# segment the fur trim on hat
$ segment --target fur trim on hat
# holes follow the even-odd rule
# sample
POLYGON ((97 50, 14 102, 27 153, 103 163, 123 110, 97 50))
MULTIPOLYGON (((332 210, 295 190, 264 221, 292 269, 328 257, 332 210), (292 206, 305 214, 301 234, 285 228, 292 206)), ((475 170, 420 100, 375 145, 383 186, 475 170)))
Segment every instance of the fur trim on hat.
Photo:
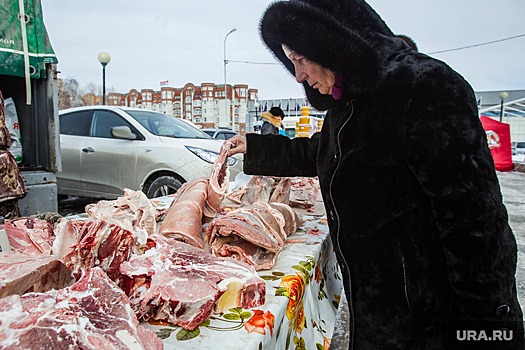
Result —
POLYGON ((263 112, 261 115, 261 119, 263 119, 269 122, 273 125, 278 128, 284 128, 280 120, 278 120, 276 116, 273 115, 269 112, 263 112))

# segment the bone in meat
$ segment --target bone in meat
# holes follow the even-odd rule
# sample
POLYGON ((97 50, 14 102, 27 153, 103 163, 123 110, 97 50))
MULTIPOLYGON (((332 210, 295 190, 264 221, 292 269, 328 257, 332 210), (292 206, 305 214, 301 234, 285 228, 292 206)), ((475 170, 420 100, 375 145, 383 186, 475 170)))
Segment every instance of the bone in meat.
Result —
POLYGON ((52 290, 46 293, 29 293, 22 296, 14 295, 0 299, 0 346, 5 349, 91 349, 95 350, 106 349, 143 349, 152 350, 163 349, 162 341, 152 332, 140 326, 130 306, 129 299, 105 274, 102 270, 95 268, 85 273, 79 281, 70 287, 60 290, 52 290))
POLYGON ((207 319, 213 311, 220 312, 233 307, 249 308, 259 306, 265 303, 266 286, 264 281, 258 277, 254 269, 247 264, 229 259, 223 259, 215 257, 187 244, 155 234, 152 238, 157 245, 140 256, 136 255, 121 265, 121 287, 130 297, 134 309, 140 320, 163 320, 190 330, 194 329, 207 319))

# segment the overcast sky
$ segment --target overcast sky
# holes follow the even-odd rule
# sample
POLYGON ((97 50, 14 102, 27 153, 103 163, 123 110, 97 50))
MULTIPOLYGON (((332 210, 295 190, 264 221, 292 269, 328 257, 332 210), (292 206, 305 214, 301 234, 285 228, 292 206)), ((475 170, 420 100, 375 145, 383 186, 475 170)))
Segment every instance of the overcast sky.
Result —
MULTIPOLYGON (((100 51, 107 51, 112 59, 106 69, 106 88, 124 94, 131 89, 151 88, 159 91, 161 81, 169 80, 168 86, 181 87, 188 82, 198 85, 205 82, 224 84, 223 54, 225 34, 233 28, 238 30, 227 37, 226 58, 233 61, 267 63, 271 64, 230 63, 227 67, 227 84, 246 84, 259 90, 259 99, 302 97, 303 91, 293 78, 273 57, 261 42, 258 31, 259 19, 271 0, 202 0, 198 1, 176 0, 42 0, 45 23, 59 63, 60 78, 76 78, 83 87, 89 83, 101 84, 101 66, 97 58, 100 51)), ((395 33, 407 34, 416 41, 421 52, 427 53, 478 44, 524 34, 525 0, 370 0, 369 4, 376 10, 395 33)), ((465 77, 476 91, 525 89, 525 36, 515 39, 458 51, 430 55, 445 62, 465 77)))

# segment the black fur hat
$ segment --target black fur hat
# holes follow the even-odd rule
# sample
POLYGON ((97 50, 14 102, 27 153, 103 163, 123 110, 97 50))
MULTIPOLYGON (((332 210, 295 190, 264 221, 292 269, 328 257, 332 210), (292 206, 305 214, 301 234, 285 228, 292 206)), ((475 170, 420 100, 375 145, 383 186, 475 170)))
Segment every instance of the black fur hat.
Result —
POLYGON ((274 116, 278 116, 282 118, 286 117, 282 109, 279 107, 274 106, 274 107, 271 108, 269 112, 274 116))

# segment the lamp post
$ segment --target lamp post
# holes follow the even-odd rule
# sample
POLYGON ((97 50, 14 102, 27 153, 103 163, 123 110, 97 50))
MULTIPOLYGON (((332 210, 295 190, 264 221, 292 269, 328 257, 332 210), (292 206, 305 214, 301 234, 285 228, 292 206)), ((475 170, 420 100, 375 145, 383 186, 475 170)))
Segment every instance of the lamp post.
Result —
POLYGON ((258 120, 258 113, 260 105, 256 100, 253 105, 255 110, 254 126, 254 131, 258 131, 258 126, 256 125, 255 124, 258 120))
POLYGON ((102 86, 103 90, 102 94, 103 100, 103 105, 105 105, 105 69, 106 65, 110 62, 110 55, 106 52, 102 52, 98 54, 98 59, 102 66, 102 86))
POLYGON ((504 109, 504 99, 505 99, 508 97, 508 93, 506 92, 500 92, 499 96, 500 98, 500 122, 502 122, 503 115, 504 109))
POLYGON ((224 42, 224 48, 223 52, 224 56, 223 63, 224 61, 224 78, 225 102, 225 106, 228 118, 231 122, 233 129, 235 129, 234 126, 234 122, 229 110, 228 106, 227 87, 227 79, 226 70, 228 61, 226 58, 226 41, 229 35, 237 30, 235 29, 237 28, 233 28, 225 35, 224 42))

